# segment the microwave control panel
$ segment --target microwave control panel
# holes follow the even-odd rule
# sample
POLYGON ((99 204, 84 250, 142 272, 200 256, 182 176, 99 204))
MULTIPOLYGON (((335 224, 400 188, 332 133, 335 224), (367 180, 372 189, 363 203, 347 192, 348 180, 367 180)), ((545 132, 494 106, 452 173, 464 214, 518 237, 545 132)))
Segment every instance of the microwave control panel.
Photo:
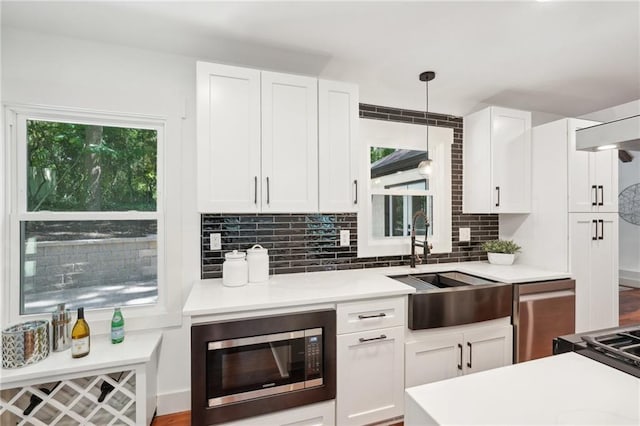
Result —
POLYGON ((321 334, 319 335, 314 335, 305 337, 306 343, 306 381, 322 377, 322 336, 321 334))

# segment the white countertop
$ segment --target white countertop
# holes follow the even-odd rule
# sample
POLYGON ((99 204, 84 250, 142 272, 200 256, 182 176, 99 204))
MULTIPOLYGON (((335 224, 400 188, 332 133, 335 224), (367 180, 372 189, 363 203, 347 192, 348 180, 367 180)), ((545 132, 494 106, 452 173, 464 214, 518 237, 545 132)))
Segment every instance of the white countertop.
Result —
POLYGON ((184 306, 183 314, 191 316, 228 313, 314 304, 331 303, 353 300, 404 295, 415 292, 414 288, 403 284, 373 270, 352 270, 348 271, 337 271, 272 275, 267 283, 252 283, 239 287, 224 287, 221 279, 201 280, 195 283, 184 306))
POLYGON ((406 389, 405 394, 406 404, 405 425, 536 425, 636 425, 640 424, 640 379, 575 353, 567 353, 406 389))
POLYGON ((127 333, 123 342, 118 344, 111 344, 110 334, 91 336, 91 345, 90 352, 87 356, 80 358, 72 358, 70 349, 59 352, 50 352, 49 356, 43 360, 34 364, 14 369, 0 369, 0 387, 4 389, 11 388, 11 385, 20 385, 25 381, 36 379, 44 380, 49 377, 86 372, 119 366, 140 364, 148 362, 160 343, 162 336, 161 331, 151 331, 147 332, 135 332, 127 333))
POLYGON ((252 283, 239 287, 226 287, 222 285, 222 279, 208 279, 195 282, 183 309, 183 315, 190 316, 220 314, 315 304, 332 303, 371 298, 377 298, 409 294, 415 292, 414 288, 403 284, 387 276, 427 272, 458 271, 497 281, 509 283, 519 283, 568 278, 570 273, 549 271, 516 264, 507 266, 492 265, 487 262, 464 262, 443 264, 419 265, 414 269, 407 266, 337 271, 272 275, 267 283, 252 283))

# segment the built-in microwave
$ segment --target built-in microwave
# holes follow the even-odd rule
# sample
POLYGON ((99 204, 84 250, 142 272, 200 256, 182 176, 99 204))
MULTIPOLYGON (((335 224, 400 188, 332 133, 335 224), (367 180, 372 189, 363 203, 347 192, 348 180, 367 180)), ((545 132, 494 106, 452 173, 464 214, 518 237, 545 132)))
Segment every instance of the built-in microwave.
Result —
POLYGON ((335 398, 335 310, 323 310, 310 312, 192 325, 192 424, 215 424, 335 398))

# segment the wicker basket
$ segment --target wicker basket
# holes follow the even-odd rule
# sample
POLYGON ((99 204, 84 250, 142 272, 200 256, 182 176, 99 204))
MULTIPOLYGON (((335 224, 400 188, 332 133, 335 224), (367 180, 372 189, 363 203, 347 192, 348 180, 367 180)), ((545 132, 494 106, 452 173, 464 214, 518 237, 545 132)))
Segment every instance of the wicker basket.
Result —
POLYGON ((38 362, 46 358, 49 354, 49 322, 45 320, 39 320, 37 321, 30 321, 12 326, 7 328, 2 331, 2 368, 17 368, 38 362))

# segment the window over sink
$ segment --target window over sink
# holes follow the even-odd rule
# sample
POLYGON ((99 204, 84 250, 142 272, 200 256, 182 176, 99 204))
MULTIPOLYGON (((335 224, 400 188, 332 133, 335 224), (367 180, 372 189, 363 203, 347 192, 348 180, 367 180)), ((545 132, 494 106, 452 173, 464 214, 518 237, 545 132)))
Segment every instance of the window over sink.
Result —
MULTIPOLYGON (((414 213, 423 209, 429 220, 427 239, 433 246, 432 252, 451 252, 451 239, 451 145, 453 141, 453 130, 447 128, 429 127, 430 145, 429 157, 433 160, 433 173, 426 177, 418 173, 418 165, 425 157, 427 126, 368 119, 360 119, 361 139, 366 150, 363 162, 361 181, 366 182, 366 202, 361 204, 358 214, 358 257, 410 254, 409 237, 414 213)), ((416 234, 420 239, 425 237, 425 225, 422 219, 416 221, 416 234)))

